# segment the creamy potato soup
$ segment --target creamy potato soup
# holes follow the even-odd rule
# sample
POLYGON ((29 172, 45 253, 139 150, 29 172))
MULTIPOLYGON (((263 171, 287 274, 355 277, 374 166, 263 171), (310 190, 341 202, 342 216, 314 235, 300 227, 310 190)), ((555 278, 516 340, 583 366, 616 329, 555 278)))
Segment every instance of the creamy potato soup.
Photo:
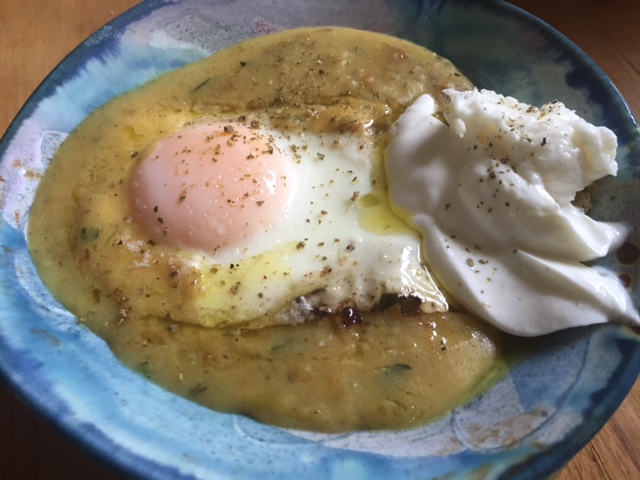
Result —
POLYGON ((327 432, 414 427, 435 419, 470 398, 504 373, 509 354, 508 336, 456 307, 440 290, 421 260, 419 235, 392 213, 388 200, 383 160, 392 124, 419 95, 429 93, 441 107, 444 88, 471 89, 471 83, 446 60, 421 47, 381 34, 338 28, 315 28, 286 31, 250 40, 168 74, 115 99, 94 112, 65 140, 42 179, 30 216, 29 245, 39 271, 50 290, 82 323, 105 340, 121 362, 168 389, 218 411, 239 413, 278 426, 327 432))

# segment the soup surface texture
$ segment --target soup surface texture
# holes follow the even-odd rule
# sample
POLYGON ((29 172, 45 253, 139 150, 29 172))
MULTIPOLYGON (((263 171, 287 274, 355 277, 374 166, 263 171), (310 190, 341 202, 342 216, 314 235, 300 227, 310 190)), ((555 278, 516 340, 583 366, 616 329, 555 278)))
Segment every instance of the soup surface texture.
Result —
POLYGON ((252 39, 165 75, 100 107, 67 138, 44 175, 30 217, 29 243, 34 260, 50 291, 89 328, 104 339, 124 363, 160 385, 213 409, 244 414, 278 426, 329 432, 412 427, 437 418, 469 398, 503 372, 511 337, 449 305, 420 262, 417 234, 391 212, 387 199, 383 160, 391 125, 418 96, 429 92, 442 107, 444 88, 469 89, 472 84, 448 61, 417 45, 379 34, 339 28, 318 28, 287 31, 252 39), (233 169, 219 173, 225 151, 237 152, 238 145, 249 146, 243 162, 263 161, 260 176, 233 169), (197 211, 208 200, 188 203, 200 193, 232 189, 225 176, 235 178, 238 194, 213 201, 211 210, 197 211), (162 166, 172 154, 176 162, 165 180, 152 181, 150 175, 163 175, 162 166), (193 169, 213 166, 210 174, 193 176, 193 169), (182 179, 177 191, 166 190, 174 177, 182 179), (190 147, 188 138, 198 138, 202 145, 190 147), (285 166, 271 161, 276 153, 285 166), (186 217, 186 234, 178 231, 186 217), (212 220, 201 229, 201 218, 212 220))

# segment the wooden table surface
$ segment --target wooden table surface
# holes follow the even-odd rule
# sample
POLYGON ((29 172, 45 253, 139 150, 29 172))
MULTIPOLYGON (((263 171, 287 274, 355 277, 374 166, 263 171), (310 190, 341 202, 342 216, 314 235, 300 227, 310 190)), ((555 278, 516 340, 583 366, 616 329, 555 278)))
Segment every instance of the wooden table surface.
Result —
MULTIPOLYGON (((0 0, 0 134, 4 133, 10 122, 31 93, 59 61, 81 41, 102 25, 140 1, 133 0, 0 0)), ((609 76, 629 103, 634 114, 640 119, 640 30, 637 25, 640 18, 640 0, 557 0, 550 2, 535 0, 517 0, 512 2, 546 21, 566 35, 591 56, 609 76)), ((77 446, 33 413, 4 385, 0 384, 0 477, 10 479, 84 479, 101 480, 122 478, 121 474, 77 446)), ((557 479, 605 480, 640 479, 640 380, 618 411, 597 436, 560 473, 557 479)))

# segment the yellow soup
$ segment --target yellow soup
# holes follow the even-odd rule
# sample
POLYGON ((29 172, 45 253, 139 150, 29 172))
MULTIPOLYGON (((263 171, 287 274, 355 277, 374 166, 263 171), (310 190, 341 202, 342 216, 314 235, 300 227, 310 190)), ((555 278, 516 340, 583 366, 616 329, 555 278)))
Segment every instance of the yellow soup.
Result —
MULTIPOLYGON (((368 255, 396 261, 394 252, 372 246, 377 239, 415 238, 415 232, 392 214, 386 195, 383 158, 392 122, 420 95, 427 92, 443 103, 442 88, 469 89, 472 84, 447 61, 416 45, 384 35, 341 28, 316 28, 287 31, 250 40, 166 75, 99 108, 67 138, 44 175, 31 212, 29 242, 38 270, 55 296, 95 333, 103 338, 125 364, 172 391, 216 410, 241 413, 278 426, 331 432, 411 427, 430 421, 470 398, 504 371, 506 335, 454 308, 448 309, 423 266, 411 267, 421 289, 414 291, 392 286, 389 278, 370 279, 371 265, 364 268, 368 255), (341 149, 368 154, 364 178, 346 166, 335 182, 351 182, 340 193, 345 212, 359 212, 355 223, 341 223, 323 203, 329 192, 308 202, 318 210, 298 223, 333 225, 330 240, 313 240, 305 233, 282 242, 278 237, 268 251, 249 253, 253 245, 230 249, 241 259, 223 263, 217 246, 204 253, 181 240, 169 241, 170 226, 157 205, 149 207, 153 226, 141 226, 133 173, 164 138, 183 138, 182 131, 216 121, 232 142, 239 127, 259 131, 264 124, 290 143, 278 150, 301 169, 341 149), (309 271, 299 269, 292 257, 311 251, 309 271), (369 236, 372 241, 355 242, 351 226, 369 236), (339 255, 327 254, 330 243, 339 255), (355 290, 339 296, 348 286, 355 290)), ((264 135, 267 153, 271 155, 273 133, 264 135)), ((334 184, 333 178, 317 182, 317 190, 334 184)), ((174 201, 180 204, 190 193, 187 188, 174 201)))

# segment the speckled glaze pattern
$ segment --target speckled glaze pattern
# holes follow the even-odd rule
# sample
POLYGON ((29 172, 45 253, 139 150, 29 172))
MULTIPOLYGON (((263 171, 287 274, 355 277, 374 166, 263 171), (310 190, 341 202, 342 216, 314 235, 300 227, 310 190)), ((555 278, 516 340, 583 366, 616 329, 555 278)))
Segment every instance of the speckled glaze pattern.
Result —
MULTIPOLYGON (((157 479, 225 478, 386 479, 440 478, 539 479, 557 470, 597 432, 625 397, 640 372, 640 339, 632 330, 612 325, 575 329, 548 336, 541 348, 512 370, 506 378, 479 397, 432 424, 415 430, 328 435, 279 429, 260 424, 245 417, 214 412, 169 393, 120 365, 105 345, 53 299, 39 279, 29 255, 25 237, 29 208, 40 176, 60 143, 91 111, 114 96, 139 86, 160 74, 199 59, 242 39, 286 28, 308 25, 352 26, 396 35, 425 45, 449 58, 478 85, 537 104, 558 98, 594 123, 608 125, 619 137, 620 175, 603 183, 592 210, 599 219, 623 221, 633 226, 630 240, 639 243, 639 135, 637 125, 622 98, 599 69, 567 39, 533 17, 502 1, 439 0, 407 1, 219 0, 147 0, 98 31, 60 64, 26 104, 0 143, 1 244, 0 268, 0 372, 24 398, 59 427, 107 460, 134 476, 157 479)), ((613 255, 600 262, 636 280, 639 265, 621 265, 613 255)), ((633 282, 636 305, 640 304, 637 282, 633 282)))

